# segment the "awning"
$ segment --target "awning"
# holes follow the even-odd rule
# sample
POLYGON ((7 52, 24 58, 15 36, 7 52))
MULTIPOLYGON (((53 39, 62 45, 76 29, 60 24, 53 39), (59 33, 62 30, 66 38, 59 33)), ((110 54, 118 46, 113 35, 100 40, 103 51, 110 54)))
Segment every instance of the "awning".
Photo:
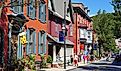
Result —
MULTIPOLYGON (((63 46, 64 42, 60 42, 58 37, 54 37, 49 34, 47 34, 47 38, 48 37, 54 41, 52 42, 57 42, 55 43, 62 44, 63 46)), ((66 40, 66 45, 74 45, 74 43, 67 39, 66 40)))
POLYGON ((86 43, 87 39, 85 38, 80 38, 80 42, 86 43))
MULTIPOLYGON (((67 39, 66 40, 66 45, 74 45, 74 43, 67 39)), ((64 42, 60 42, 59 39, 60 38, 54 37, 55 40, 56 38, 56 42, 60 44, 64 44, 64 42)))

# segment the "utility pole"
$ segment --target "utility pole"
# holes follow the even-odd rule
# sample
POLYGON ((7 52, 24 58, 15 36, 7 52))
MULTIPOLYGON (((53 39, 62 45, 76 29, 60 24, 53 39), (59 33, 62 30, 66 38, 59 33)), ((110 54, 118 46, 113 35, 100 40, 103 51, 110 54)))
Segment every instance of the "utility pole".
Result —
POLYGON ((63 27, 65 28, 64 31, 64 69, 66 69, 66 2, 64 2, 64 22, 63 27))

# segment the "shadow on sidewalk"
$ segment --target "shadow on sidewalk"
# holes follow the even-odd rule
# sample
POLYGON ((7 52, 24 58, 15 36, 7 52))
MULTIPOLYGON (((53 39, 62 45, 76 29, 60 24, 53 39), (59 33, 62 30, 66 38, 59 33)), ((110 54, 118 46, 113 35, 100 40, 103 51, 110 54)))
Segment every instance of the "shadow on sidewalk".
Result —
POLYGON ((88 70, 93 70, 98 69, 98 67, 92 66, 80 66, 77 68, 80 68, 88 70))
POLYGON ((121 68, 113 67, 101 66, 98 67, 94 66, 79 66, 81 67, 77 67, 85 70, 95 70, 100 71, 98 70, 105 71, 121 71, 121 68))
POLYGON ((92 63, 90 64, 97 65, 110 65, 112 64, 106 63, 92 63))

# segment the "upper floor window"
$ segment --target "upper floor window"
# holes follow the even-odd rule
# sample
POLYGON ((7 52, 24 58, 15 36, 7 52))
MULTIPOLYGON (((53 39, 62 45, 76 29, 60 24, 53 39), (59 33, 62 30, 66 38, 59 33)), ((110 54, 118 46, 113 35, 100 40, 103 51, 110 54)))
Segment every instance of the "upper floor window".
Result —
POLYGON ((44 23, 46 22, 46 6, 45 2, 41 1, 39 4, 39 20, 44 23))
POLYGON ((12 8, 15 13, 22 13, 23 11, 23 0, 11 0, 12 5, 11 3, 12 7, 12 8))
POLYGON ((73 29, 72 25, 68 26, 71 28, 69 28, 70 30, 70 36, 73 36, 73 29))
POLYGON ((38 34, 38 53, 41 54, 45 54, 46 52, 46 33, 44 31, 40 31, 38 34))
POLYGON ((36 13, 35 4, 35 0, 29 0, 29 3, 27 7, 27 15, 30 17, 28 18, 35 19, 36 17, 36 13))
POLYGON ((26 47, 27 54, 32 54, 30 53, 34 54, 32 53, 36 54, 36 33, 35 29, 31 28, 29 29, 27 29, 27 49, 26 47))

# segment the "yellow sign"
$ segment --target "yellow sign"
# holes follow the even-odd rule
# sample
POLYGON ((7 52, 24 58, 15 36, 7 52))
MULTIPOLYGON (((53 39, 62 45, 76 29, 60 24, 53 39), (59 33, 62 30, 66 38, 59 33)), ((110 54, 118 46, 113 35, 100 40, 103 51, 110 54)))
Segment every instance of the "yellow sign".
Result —
POLYGON ((23 43, 23 45, 26 44, 26 36, 24 35, 20 37, 20 41, 22 45, 23 43))

